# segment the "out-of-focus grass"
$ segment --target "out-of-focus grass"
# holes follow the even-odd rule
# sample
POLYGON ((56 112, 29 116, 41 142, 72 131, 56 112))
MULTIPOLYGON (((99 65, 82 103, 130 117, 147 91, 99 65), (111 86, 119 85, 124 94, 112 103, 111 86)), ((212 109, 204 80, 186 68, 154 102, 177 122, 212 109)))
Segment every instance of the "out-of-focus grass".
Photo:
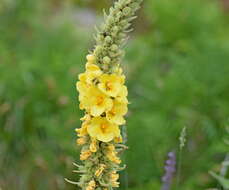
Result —
MULTIPOLYGON (((182 157, 182 163, 181 184, 178 188, 183 190, 208 188, 215 185, 215 181, 207 174, 209 170, 217 170, 228 148, 222 140, 226 137, 225 128, 228 124, 229 106, 229 64, 229 43, 227 18, 222 12, 217 3, 208 1, 155 0, 146 1, 137 24, 137 30, 145 33, 132 33, 133 39, 128 43, 126 57, 124 64, 129 89, 130 109, 127 120, 128 144, 130 148, 123 157, 128 166, 126 170, 122 172, 122 190, 143 190, 160 189, 160 181, 163 174, 163 164, 168 151, 177 149, 179 134, 183 126, 187 126, 187 144, 182 157), (146 30, 141 28, 147 26, 146 30)), ((73 129, 80 125, 79 119, 80 115, 75 88, 76 75, 83 70, 87 49, 92 47, 92 30, 84 29, 74 20, 75 10, 85 7, 95 7, 99 10, 106 5, 102 2, 82 1, 71 2, 65 1, 32 1, 28 0, 8 1, 4 0, 1 4, 0 13, 0 136, 0 186, 3 190, 60 189, 73 189, 74 187, 65 183, 63 177, 78 178, 70 173, 73 168, 71 163, 78 160, 78 150, 75 146, 75 137, 73 129)))

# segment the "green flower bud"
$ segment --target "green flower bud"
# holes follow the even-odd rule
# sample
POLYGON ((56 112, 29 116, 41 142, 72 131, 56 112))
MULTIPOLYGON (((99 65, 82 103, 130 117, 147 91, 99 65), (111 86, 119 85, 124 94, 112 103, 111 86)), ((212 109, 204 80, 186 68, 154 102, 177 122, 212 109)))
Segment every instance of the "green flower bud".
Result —
POLYGON ((97 45, 95 49, 95 53, 97 54, 101 54, 100 53, 103 49, 104 48, 100 45, 97 45))
POLYGON ((108 56, 107 56, 103 58, 103 63, 105 64, 109 64, 111 60, 108 56))
POLYGON ((130 6, 133 10, 134 11, 138 9, 139 8, 139 4, 137 3, 132 3, 130 6))
POLYGON ((126 16, 128 16, 131 12, 131 8, 129 7, 125 7, 123 10, 123 14, 126 16))
POLYGON ((119 23, 123 26, 125 26, 129 23, 125 20, 124 20, 119 23))
POLYGON ((117 51, 118 50, 118 46, 115 44, 114 43, 111 47, 112 52, 113 51, 117 51))
POLYGON ((119 27, 118 26, 114 26, 112 29, 112 32, 117 33, 119 31, 119 27))
POLYGON ((105 38, 105 42, 108 43, 109 43, 113 40, 112 39, 110 36, 106 36, 105 38))

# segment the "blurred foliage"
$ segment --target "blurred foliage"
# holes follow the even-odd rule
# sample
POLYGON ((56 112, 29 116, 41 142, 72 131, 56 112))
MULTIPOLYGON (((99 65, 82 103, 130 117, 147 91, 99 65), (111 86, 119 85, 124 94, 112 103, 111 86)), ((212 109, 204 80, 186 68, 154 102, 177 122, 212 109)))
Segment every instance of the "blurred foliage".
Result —
MULTIPOLYGON (((188 135, 187 144, 182 156, 181 183, 178 188, 183 190, 204 189, 216 186, 215 181, 208 173, 209 169, 217 172, 229 146, 223 142, 229 136, 225 132, 225 128, 229 123, 228 119, 229 111, 229 38, 228 34, 229 28, 228 17, 223 12, 217 1, 197 0, 188 1, 178 0, 146 0, 135 27, 138 32, 134 34, 128 45, 124 65, 128 80, 130 105, 127 130, 129 150, 122 157, 128 165, 127 169, 122 172, 122 190, 143 190, 160 189, 164 161, 169 150, 176 150, 179 145, 178 137, 182 128, 186 125, 188 135)), ((76 180, 76 176, 71 173, 73 161, 78 162, 78 150, 75 145, 75 139, 74 128, 80 125, 79 119, 81 114, 78 108, 77 95, 75 89, 77 74, 83 70, 87 49, 92 47, 92 28, 79 27, 74 16, 79 9, 95 8, 99 13, 102 7, 108 7, 112 1, 97 1, 21 0, 1 0, 0 5, 0 142, 0 186, 3 190, 60 189, 75 189, 63 181, 64 177, 76 180)))

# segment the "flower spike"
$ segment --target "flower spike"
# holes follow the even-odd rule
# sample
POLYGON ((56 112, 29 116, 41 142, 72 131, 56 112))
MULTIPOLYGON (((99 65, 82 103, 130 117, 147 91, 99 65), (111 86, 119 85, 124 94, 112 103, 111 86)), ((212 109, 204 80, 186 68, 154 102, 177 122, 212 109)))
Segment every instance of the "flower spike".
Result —
POLYGON ((73 172, 82 174, 78 183, 67 180, 68 182, 79 185, 82 190, 112 190, 120 186, 118 181, 119 175, 117 172, 125 168, 118 165, 122 162, 118 154, 123 150, 128 148, 124 145, 120 144, 122 141, 120 126, 126 123, 124 116, 125 116, 128 110, 128 98, 127 100, 128 91, 125 85, 125 77, 122 72, 121 64, 121 60, 124 54, 122 48, 128 37, 127 32, 131 31, 130 22, 136 18, 135 13, 140 6, 141 0, 118 0, 109 10, 109 15, 104 10, 104 23, 100 28, 96 28, 97 35, 95 35, 96 43, 94 50, 86 57, 85 73, 79 74, 79 81, 75 84, 79 95, 80 109, 85 111, 85 116, 81 119, 82 123, 81 127, 75 130, 78 137, 76 141, 78 145, 82 147, 80 157, 80 159, 84 164, 81 166, 74 164, 78 169, 73 172))

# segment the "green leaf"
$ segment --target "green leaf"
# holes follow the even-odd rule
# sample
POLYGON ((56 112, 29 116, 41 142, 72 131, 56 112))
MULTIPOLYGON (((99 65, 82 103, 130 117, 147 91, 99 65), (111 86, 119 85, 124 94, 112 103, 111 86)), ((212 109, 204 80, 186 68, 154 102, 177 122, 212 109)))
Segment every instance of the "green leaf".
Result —
POLYGON ((213 172, 210 172, 210 173, 214 178, 218 180, 218 181, 223 187, 224 188, 227 190, 229 189, 229 179, 225 179, 224 177, 220 176, 213 172))

